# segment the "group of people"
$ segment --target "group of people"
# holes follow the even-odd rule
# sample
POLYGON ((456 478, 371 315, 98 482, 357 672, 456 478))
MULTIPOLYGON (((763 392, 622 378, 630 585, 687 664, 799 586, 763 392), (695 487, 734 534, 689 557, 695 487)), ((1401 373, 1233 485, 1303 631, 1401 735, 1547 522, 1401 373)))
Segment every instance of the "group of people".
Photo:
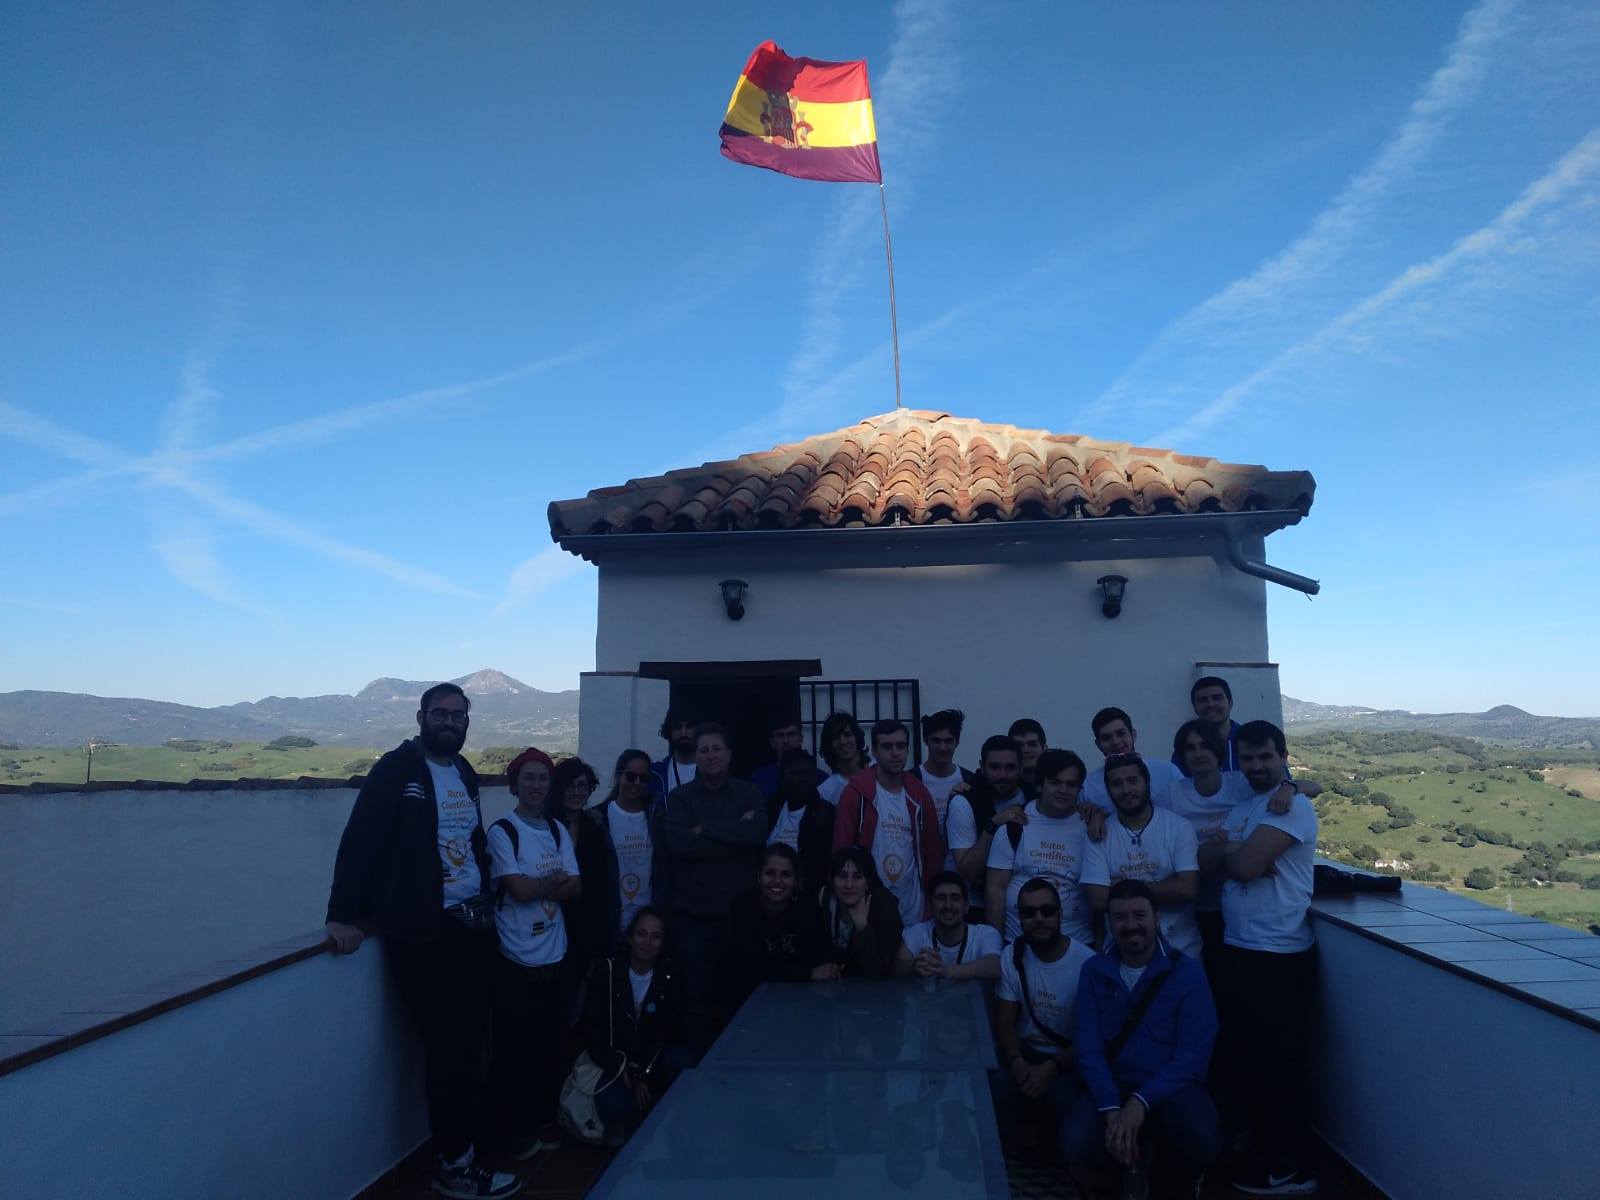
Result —
POLYGON ((1234 1186, 1257 1195, 1314 1192, 1307 1117, 1309 1021, 1315 989, 1315 951, 1306 913, 1312 891, 1316 784, 1289 777, 1283 732, 1269 722, 1233 723, 1227 682, 1207 676, 1190 691, 1196 717, 1178 729, 1170 759, 1141 757, 1132 717, 1114 706, 1096 713, 1089 730, 1105 764, 1091 775, 1078 754, 1050 746, 1041 722, 1025 717, 982 742, 975 772, 957 766, 964 716, 951 708, 921 718, 924 761, 912 765, 905 723, 832 713, 818 732, 821 767, 804 748, 800 722, 786 715, 770 724, 771 761, 747 780, 734 777, 728 730, 676 708, 663 720, 664 758, 633 748, 618 757, 604 799, 591 766, 527 748, 506 767, 514 811, 483 828, 476 775, 462 756, 471 703, 455 685, 435 685, 421 699, 418 736, 380 759, 360 792, 339 849, 327 921, 336 950, 353 952, 370 929, 380 930, 392 976, 424 1044, 437 1190, 462 1198, 512 1195, 519 1181, 478 1159, 479 1135, 498 1138, 519 1159, 554 1145, 561 1082, 585 1071, 598 1118, 615 1138, 627 1133, 759 983, 919 977, 980 980, 990 989, 998 1067, 990 1083, 1006 1136, 1045 1131, 1087 1192, 1145 1185, 1154 1160, 1158 1187, 1192 1188, 1228 1145, 1248 1147, 1233 1169, 1234 1186))

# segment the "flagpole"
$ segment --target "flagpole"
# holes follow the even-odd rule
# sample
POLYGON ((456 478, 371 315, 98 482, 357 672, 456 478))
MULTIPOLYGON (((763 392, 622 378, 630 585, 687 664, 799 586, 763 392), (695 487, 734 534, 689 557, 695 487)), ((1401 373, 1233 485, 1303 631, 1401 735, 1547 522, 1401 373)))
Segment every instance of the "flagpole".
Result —
POLYGON ((880 205, 884 229, 889 288, 896 404, 896 409, 903 408, 901 390, 901 377, 892 247, 887 211, 884 186, 880 178, 880 205))

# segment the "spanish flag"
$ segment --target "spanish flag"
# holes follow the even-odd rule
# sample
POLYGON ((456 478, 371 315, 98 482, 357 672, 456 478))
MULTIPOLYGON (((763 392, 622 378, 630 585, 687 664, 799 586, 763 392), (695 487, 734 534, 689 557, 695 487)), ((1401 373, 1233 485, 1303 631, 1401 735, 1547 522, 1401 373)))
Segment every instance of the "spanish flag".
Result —
POLYGON ((722 155, 736 162, 762 167, 799 178, 836 182, 882 182, 867 72, 866 61, 830 62, 788 56, 769 39, 753 51, 734 89, 720 132, 722 155))

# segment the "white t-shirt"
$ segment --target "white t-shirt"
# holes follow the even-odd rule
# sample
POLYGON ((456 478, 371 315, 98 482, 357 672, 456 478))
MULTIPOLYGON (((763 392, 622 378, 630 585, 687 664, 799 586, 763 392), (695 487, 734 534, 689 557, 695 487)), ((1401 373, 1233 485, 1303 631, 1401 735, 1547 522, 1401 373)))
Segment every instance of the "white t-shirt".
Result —
POLYGON ((835 771, 817 787, 820 796, 830 804, 837 807, 841 795, 848 783, 848 778, 835 771))
POLYGON ((1061 930, 1076 941, 1092 942, 1092 911, 1079 886, 1087 838, 1086 826, 1075 811, 1062 819, 1041 815, 1036 801, 1026 805, 1027 823, 1021 826, 1015 851, 1008 832, 1012 827, 1005 827, 993 837, 986 867, 1011 872, 1006 891, 1004 921, 1006 940, 1012 940, 1021 935, 1020 919, 1016 911, 1016 898, 1023 885, 1036 876, 1052 881, 1061 896, 1061 930))
POLYGON ((798 843, 799 829, 806 810, 804 804, 798 809, 791 809, 786 803, 780 810, 779 815, 767 840, 769 846, 780 842, 798 851, 799 847, 798 843))
POLYGON ((913 957, 925 949, 933 948, 937 950, 942 961, 948 965, 971 963, 989 955, 1001 953, 1002 945, 1000 935, 994 928, 985 924, 967 924, 965 944, 959 942, 953 946, 948 946, 939 941, 935 933, 935 922, 928 920, 904 927, 902 940, 913 957))
POLYGON ((626 931, 635 912, 652 902, 652 849, 647 812, 628 813, 619 803, 612 802, 607 809, 608 826, 617 856, 620 899, 620 929, 626 931))
MULTIPOLYGON (((1182 774, 1170 761, 1143 759, 1150 772, 1149 790, 1152 803, 1159 808, 1169 806, 1169 792, 1174 783, 1183 778, 1182 774)), ((1103 767, 1097 767, 1089 773, 1081 790, 1080 799, 1091 803, 1108 813, 1114 815, 1115 810, 1105 784, 1103 767)))
MULTIPOLYGON (((948 803, 945 826, 947 846, 946 869, 955 870, 955 855, 972 847, 978 840, 980 832, 977 828, 971 803, 965 795, 951 796, 948 803)), ((1024 793, 1019 789, 1012 795, 997 803, 995 810, 996 814, 1025 801, 1024 793)), ((981 905, 982 899, 981 894, 977 901, 981 905)))
POLYGON ((943 829, 947 810, 952 791, 964 778, 960 769, 953 764, 950 776, 940 777, 931 774, 927 764, 923 764, 920 771, 921 781, 933 800, 940 828, 943 829))
POLYGON ((640 974, 634 972, 630 967, 628 972, 630 988, 632 993, 636 1015, 638 1014, 653 979, 653 970, 640 974))
POLYGON ((443 882, 443 901, 445 908, 470 899, 482 893, 482 879, 472 851, 471 836, 480 821, 480 815, 457 768, 453 764, 441 766, 427 759, 433 785, 437 812, 437 842, 443 882))
MULTIPOLYGON (((1185 871, 1198 871, 1195 831, 1188 821, 1163 808, 1152 808, 1150 821, 1136 834, 1115 817, 1107 821, 1104 840, 1087 844, 1081 883, 1108 886, 1117 879, 1136 879, 1148 883, 1158 882, 1185 871)), ((1157 910, 1158 931, 1170 946, 1187 954, 1198 954, 1202 945, 1192 903, 1173 908, 1163 907, 1157 910)))
MULTIPOLYGON (((567 938, 560 903, 546 898, 518 902, 507 892, 495 909, 502 954, 523 965, 540 966, 560 961, 567 951, 567 938)), ((518 843, 515 853, 505 828, 491 827, 488 836, 492 880, 514 873, 541 879, 561 867, 572 877, 579 874, 571 836, 563 829, 559 849, 547 821, 541 828, 530 824, 513 812, 506 818, 518 828, 518 843)))
POLYGON ((880 877, 896 898, 903 924, 910 924, 921 920, 925 906, 922 880, 917 868, 913 830, 904 791, 891 791, 879 784, 873 800, 877 821, 871 852, 880 877))
MULTIPOLYGON (((1029 946, 1024 952, 1024 969, 1029 1000, 1041 1023, 1070 1040, 1072 1035, 1074 1006, 1083 966, 1094 957, 1094 951, 1074 938, 1064 956, 1052 963, 1042 962, 1029 946)), ((1017 1027, 1020 1040, 1035 1050, 1054 1056, 1063 1048, 1042 1032, 1030 1016, 1028 1003, 1024 1004, 1012 947, 1008 944, 1001 953, 1001 974, 996 987, 996 997, 1018 1003, 1020 1008, 1017 1027)))
MULTIPOLYGON (((1224 771, 1221 775, 1221 786, 1215 795, 1209 797, 1199 794, 1193 779, 1181 777, 1169 788, 1166 808, 1172 812, 1187 819, 1195 830, 1197 844, 1204 844, 1220 833, 1225 834, 1226 817, 1241 803, 1251 798, 1252 791, 1242 772, 1224 771)), ((1217 912, 1220 908, 1222 883, 1220 879, 1203 877, 1195 906, 1197 912, 1217 912)))
POLYGON ((666 789, 668 793, 683 785, 693 781, 697 772, 697 763, 693 760, 687 763, 678 762, 675 756, 669 754, 665 767, 665 775, 666 789))
POLYGON ((1132 992, 1147 969, 1149 964, 1141 966, 1132 966, 1124 964, 1119 964, 1119 974, 1125 987, 1132 992))
POLYGON ((1290 954, 1311 948, 1315 938, 1306 915, 1314 884, 1314 859, 1319 824, 1311 801, 1298 793, 1292 798, 1289 812, 1281 816, 1269 812, 1270 792, 1241 803, 1227 819, 1229 841, 1244 842, 1263 824, 1285 831, 1296 841, 1275 860, 1273 871, 1245 884, 1231 879, 1224 883, 1221 902, 1224 922, 1224 942, 1242 948, 1290 954))

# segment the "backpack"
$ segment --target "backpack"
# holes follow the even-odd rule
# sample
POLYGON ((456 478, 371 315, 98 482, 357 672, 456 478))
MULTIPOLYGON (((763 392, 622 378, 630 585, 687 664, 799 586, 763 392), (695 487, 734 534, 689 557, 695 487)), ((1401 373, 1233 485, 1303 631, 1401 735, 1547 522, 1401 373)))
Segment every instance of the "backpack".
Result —
MULTIPOLYGON (((505 832, 512 847, 514 860, 520 853, 520 838, 516 823, 503 816, 491 825, 491 829, 501 829, 505 832)), ((560 820, 547 820, 547 825, 551 832, 556 849, 559 853, 562 836, 560 820)), ((498 910, 503 903, 507 891, 502 883, 495 888, 492 900, 494 908, 498 910)))

